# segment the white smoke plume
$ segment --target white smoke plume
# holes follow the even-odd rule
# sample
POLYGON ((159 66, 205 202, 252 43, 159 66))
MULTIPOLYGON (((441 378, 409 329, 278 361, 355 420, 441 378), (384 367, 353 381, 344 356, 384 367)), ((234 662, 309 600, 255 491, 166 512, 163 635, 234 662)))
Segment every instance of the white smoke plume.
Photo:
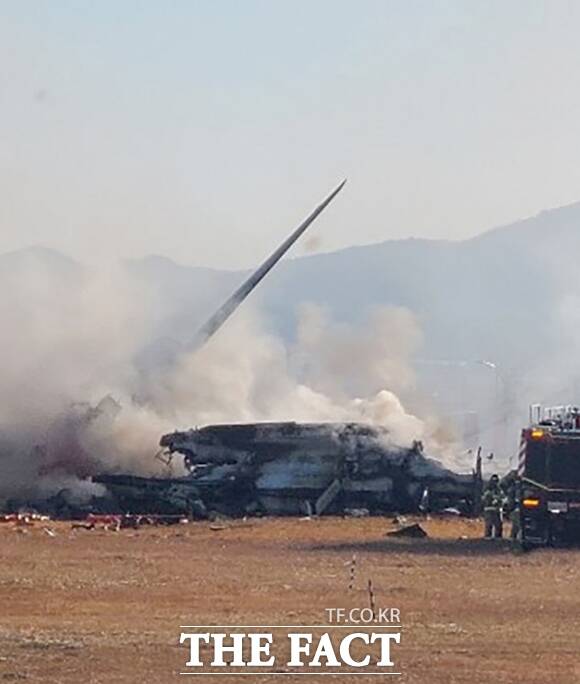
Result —
POLYGON ((412 396, 414 379, 410 361, 421 340, 420 329, 410 312, 398 308, 373 311, 365 324, 357 328, 335 323, 319 308, 305 305, 300 313, 296 339, 292 345, 267 332, 258 315, 246 303, 203 348, 178 356, 174 363, 145 374, 137 359, 159 334, 158 296, 119 268, 61 275, 46 269, 44 261, 30 254, 25 262, 0 276, 0 312, 3 334, 0 338, 0 384, 3 396, 0 406, 0 500, 53 493, 64 487, 75 487, 79 496, 99 492, 80 482, 85 475, 98 470, 151 474, 160 467, 154 457, 161 434, 177 429, 217 422, 288 420, 318 422, 362 421, 387 426, 395 443, 407 446, 421 439, 429 453, 442 457, 454 449, 452 438, 435 419, 422 420, 406 411, 397 395, 412 396))
POLYGON ((160 382, 149 388, 149 399, 157 415, 180 429, 198 425, 229 422, 270 421, 333 422, 358 421, 385 426, 390 432, 394 443, 409 447, 415 439, 423 442, 431 453, 446 458, 455 449, 452 433, 435 418, 420 419, 406 411, 397 395, 401 393, 412 395, 415 381, 411 364, 413 355, 422 340, 417 322, 408 311, 397 308, 378 309, 370 313, 367 321, 360 327, 334 323, 321 308, 308 304, 300 311, 296 341, 292 344, 284 343, 279 337, 267 332, 258 314, 246 305, 203 347, 182 356, 160 382))

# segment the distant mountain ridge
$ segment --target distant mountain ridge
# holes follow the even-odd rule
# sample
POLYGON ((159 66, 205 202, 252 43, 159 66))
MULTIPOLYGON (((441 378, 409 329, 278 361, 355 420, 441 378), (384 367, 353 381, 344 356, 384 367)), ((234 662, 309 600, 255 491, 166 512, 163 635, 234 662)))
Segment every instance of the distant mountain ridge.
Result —
MULTIPOLYGON (((464 241, 433 240, 410 238, 285 259, 266 279, 252 296, 266 314, 273 327, 287 337, 293 334, 297 307, 304 302, 312 302, 327 308, 337 319, 355 323, 362 320, 365 311, 378 306, 405 306, 417 315, 425 334, 425 355, 435 358, 492 358, 505 365, 524 364, 538 357, 546 347, 557 344, 558 313, 560 303, 580 288, 580 281, 575 275, 580 255, 580 202, 543 212, 536 216, 493 229, 464 241)), ((185 336, 241 282, 246 272, 181 265, 165 257, 154 255, 124 262, 127 273, 149 285, 167 306, 166 328, 179 337, 185 336)), ((76 274, 83 267, 57 251, 36 247, 0 255, 0 273, 36 264, 55 273, 76 274)), ((264 253, 273 246, 265 245, 264 253)))

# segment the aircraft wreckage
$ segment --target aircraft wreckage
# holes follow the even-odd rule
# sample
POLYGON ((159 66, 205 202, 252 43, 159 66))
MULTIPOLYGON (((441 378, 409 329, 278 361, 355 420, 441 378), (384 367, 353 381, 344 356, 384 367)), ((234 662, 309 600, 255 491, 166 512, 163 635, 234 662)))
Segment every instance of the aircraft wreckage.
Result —
MULTIPOLYGON (((350 509, 365 509, 370 512, 432 510, 453 506, 463 512, 469 512, 479 499, 481 474, 457 474, 424 455, 422 443, 415 442, 406 448, 393 444, 386 428, 358 423, 279 423, 212 425, 164 435, 160 443, 166 455, 169 469, 176 453, 182 456, 185 475, 176 478, 169 472, 163 477, 140 477, 128 474, 90 472, 90 459, 74 457, 74 469, 63 469, 80 477, 90 475, 92 480, 106 487, 109 495, 92 501, 85 510, 72 504, 65 489, 52 499, 51 506, 60 515, 73 517, 94 509, 136 514, 159 513, 206 517, 214 512, 232 515, 263 514, 309 514, 336 513, 350 509), (81 461, 88 469, 79 471, 81 461)), ((344 187, 344 180, 293 232, 201 327, 186 351, 194 350, 207 342, 344 187)), ((119 408, 110 398, 75 419, 73 427, 105 417, 112 421, 119 408)), ((78 455, 79 450, 67 450, 78 455)))
MULTIPOLYGON (((453 506, 468 513, 478 499, 478 475, 458 475, 424 455, 422 443, 416 442, 404 448, 393 445, 385 428, 355 423, 280 423, 213 425, 164 435, 159 443, 171 461, 176 453, 182 456, 187 475, 180 477, 143 478, 130 475, 102 474, 92 479, 107 487, 123 510, 129 513, 155 512, 184 514, 203 517, 215 512, 231 515, 264 514, 280 515, 336 513, 350 509, 365 509, 371 512, 388 511, 415 511, 421 507, 435 509, 453 506)), ((201 328, 195 339, 196 346, 205 343, 219 328, 342 189, 343 181, 201 328)))
POLYGON ((467 514, 473 507, 477 480, 476 475, 460 475, 444 468, 440 463, 425 456, 421 442, 414 442, 408 449, 392 445, 387 429, 359 423, 280 423, 214 425, 163 435, 160 443, 170 457, 179 453, 189 474, 179 478, 145 478, 126 475, 101 475, 92 479, 107 486, 125 513, 151 512, 152 505, 158 513, 176 512, 202 517, 214 512, 230 515, 264 514, 277 515, 337 513, 352 509, 365 509, 370 512, 415 511, 422 507, 437 511, 451 505, 467 514))

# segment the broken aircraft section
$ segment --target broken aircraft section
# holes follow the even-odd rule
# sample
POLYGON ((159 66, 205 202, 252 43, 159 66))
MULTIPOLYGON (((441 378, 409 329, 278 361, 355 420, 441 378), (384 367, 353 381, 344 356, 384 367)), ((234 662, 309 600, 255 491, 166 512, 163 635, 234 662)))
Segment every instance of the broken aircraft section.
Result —
POLYGON ((266 514, 271 515, 304 515, 342 512, 349 509, 367 509, 370 513, 416 511, 423 505, 433 510, 454 506, 468 514, 474 502, 476 476, 456 474, 423 454, 422 444, 416 442, 408 449, 391 444, 387 429, 358 423, 305 423, 283 422, 208 426, 164 435, 160 442, 171 459, 177 452, 189 474, 178 478, 143 478, 126 475, 100 475, 93 480, 107 486, 125 512, 136 514, 154 510, 160 513, 172 512, 204 517, 213 512, 230 515, 266 514))

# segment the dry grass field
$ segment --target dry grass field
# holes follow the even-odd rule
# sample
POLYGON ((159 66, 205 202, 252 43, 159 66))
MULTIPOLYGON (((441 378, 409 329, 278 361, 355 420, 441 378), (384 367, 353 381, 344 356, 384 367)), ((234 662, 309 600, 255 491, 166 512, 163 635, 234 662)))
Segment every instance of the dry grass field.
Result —
POLYGON ((423 521, 429 539, 395 539, 384 536, 394 526, 388 518, 265 519, 143 528, 136 530, 72 530, 70 523, 40 522, 29 528, 18 528, 12 523, 0 524, 0 682, 93 683, 230 682, 326 682, 401 681, 424 684, 464 683, 533 684, 580 682, 580 550, 542 550, 525 555, 512 554, 508 544, 479 540, 480 523, 456 518, 423 521), (402 677, 308 676, 180 677, 189 651, 179 644, 180 625, 315 625, 326 624, 326 607, 363 607, 368 605, 367 580, 372 579, 378 606, 401 609, 402 643, 392 651, 402 677), (358 559, 355 588, 349 592, 349 565, 354 553, 358 559))

